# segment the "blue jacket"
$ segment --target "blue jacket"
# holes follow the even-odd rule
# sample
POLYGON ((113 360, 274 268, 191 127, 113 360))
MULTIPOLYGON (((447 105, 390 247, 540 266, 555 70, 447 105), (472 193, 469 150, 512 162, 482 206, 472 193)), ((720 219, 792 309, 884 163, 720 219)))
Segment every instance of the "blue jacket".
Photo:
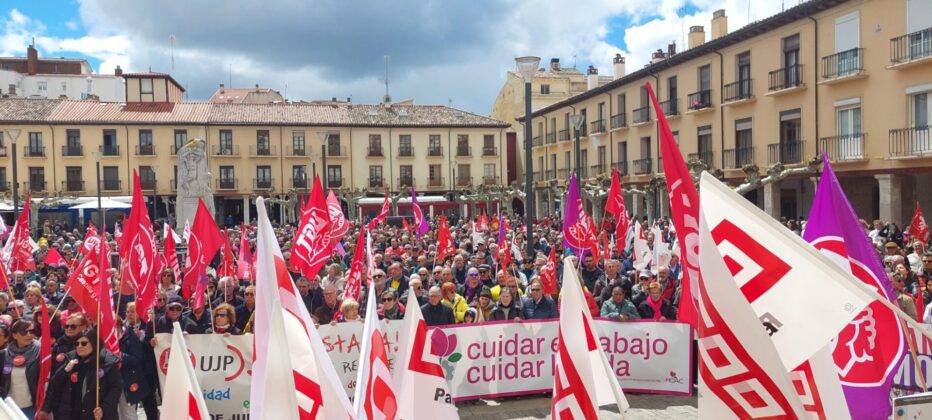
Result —
POLYGON ((522 319, 547 319, 558 318, 558 315, 555 303, 549 296, 543 296, 539 302, 535 303, 531 297, 524 297, 522 301, 522 319))

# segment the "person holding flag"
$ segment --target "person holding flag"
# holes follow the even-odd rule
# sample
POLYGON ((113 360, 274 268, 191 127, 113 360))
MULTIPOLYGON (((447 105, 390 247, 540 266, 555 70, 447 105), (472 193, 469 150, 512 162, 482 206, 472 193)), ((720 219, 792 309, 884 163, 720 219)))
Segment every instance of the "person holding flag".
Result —
POLYGON ((43 415, 50 413, 57 419, 88 419, 119 420, 118 405, 123 390, 122 379, 118 368, 119 360, 114 354, 104 349, 99 350, 97 333, 93 330, 86 332, 76 340, 75 352, 68 354, 68 360, 54 375, 50 381, 48 396, 42 409, 43 415))

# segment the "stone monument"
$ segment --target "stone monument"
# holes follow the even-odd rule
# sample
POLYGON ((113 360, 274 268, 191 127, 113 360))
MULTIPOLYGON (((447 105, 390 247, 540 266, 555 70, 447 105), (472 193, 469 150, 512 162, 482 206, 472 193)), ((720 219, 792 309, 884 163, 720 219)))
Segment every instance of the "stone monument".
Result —
POLYGON ((215 215, 214 202, 211 186, 211 175, 208 169, 206 143, 204 139, 194 138, 179 149, 177 153, 177 181, 176 189, 177 193, 176 204, 176 229, 182 229, 186 221, 192 223, 198 206, 198 198, 202 199, 211 214, 215 215))

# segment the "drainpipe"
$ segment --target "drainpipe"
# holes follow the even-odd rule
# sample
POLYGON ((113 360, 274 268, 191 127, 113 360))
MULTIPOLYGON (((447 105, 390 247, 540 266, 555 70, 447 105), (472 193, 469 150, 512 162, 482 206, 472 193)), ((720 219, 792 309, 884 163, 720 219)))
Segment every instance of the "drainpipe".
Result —
MULTIPOLYGON (((661 155, 660 149, 659 130, 659 125, 656 120, 660 118, 658 114, 655 119, 655 140, 657 141, 656 153, 657 155, 657 162, 659 163, 661 155)), ((654 78, 655 93, 658 99, 662 98, 661 93, 659 82, 659 76, 655 73, 651 73, 650 76, 654 78)), ((648 99, 648 115, 650 112, 652 107, 650 103, 650 99, 648 99)), ((664 112, 661 106, 660 113, 664 112)), ((660 169, 659 168, 655 168, 655 171, 660 169)))
POLYGON ((52 159, 52 182, 51 186, 53 189, 57 182, 57 167, 55 164, 55 152, 56 148, 55 141, 55 133, 53 125, 49 125, 51 136, 51 142, 52 146, 50 152, 52 159))
MULTIPOLYGON (((611 120, 613 113, 613 100, 612 96, 609 92, 603 93, 609 97, 608 105, 609 104, 608 111, 608 121, 606 125, 606 129, 609 134, 608 156, 606 157, 609 168, 605 169, 612 169, 612 156, 614 156, 613 149, 613 133, 611 125, 611 120)), ((603 117, 603 124, 605 124, 604 119, 603 117)))
POLYGON ((813 140, 816 157, 819 155, 819 107, 818 73, 818 44, 819 40, 818 35, 819 35, 818 28, 818 20, 810 16, 806 16, 814 22, 814 36, 813 59, 813 65, 812 63, 814 77, 813 84, 815 95, 815 139, 813 140))
POLYGON ((719 71, 720 69, 720 87, 719 91, 720 95, 719 109, 720 121, 720 164, 724 169, 724 146, 725 132, 724 115, 725 109, 722 105, 724 96, 724 78, 723 71, 724 67, 723 56, 719 51, 715 50, 713 52, 719 56, 720 60, 719 71))

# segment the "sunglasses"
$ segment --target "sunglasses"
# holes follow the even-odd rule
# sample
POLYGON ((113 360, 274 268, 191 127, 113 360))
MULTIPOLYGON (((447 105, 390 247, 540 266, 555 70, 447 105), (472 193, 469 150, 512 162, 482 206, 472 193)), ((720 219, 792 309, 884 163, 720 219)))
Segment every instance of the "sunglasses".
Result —
POLYGON ((77 329, 82 327, 84 325, 82 324, 67 324, 63 327, 65 327, 65 329, 77 329))
POLYGON ((245 296, 255 296, 255 293, 245 293, 245 296))
POLYGON ((467 275, 470 277, 478 277, 479 274, 477 273, 471 273, 467 275))
POLYGON ((170 307, 166 310, 171 311, 181 311, 181 308, 175 307, 170 307))
POLYGON ((417 289, 421 289, 423 287, 419 285, 413 285, 415 286, 411 286, 411 288, 417 289))
POLYGON ((385 276, 382 274, 376 274, 372 277, 379 278, 381 278, 385 276))
POLYGON ((529 290, 532 292, 537 292, 542 290, 538 288, 537 288, 533 288, 529 290))
POLYGON ((229 315, 225 313, 218 313, 214 316, 217 317, 229 317, 229 315))
POLYGON ((382 302, 388 302, 393 301, 396 299, 392 298, 384 298, 383 297, 382 302))
POLYGON ((75 346, 77 347, 81 347, 90 346, 91 344, 91 342, 86 340, 82 340, 80 341, 76 341, 75 346))

